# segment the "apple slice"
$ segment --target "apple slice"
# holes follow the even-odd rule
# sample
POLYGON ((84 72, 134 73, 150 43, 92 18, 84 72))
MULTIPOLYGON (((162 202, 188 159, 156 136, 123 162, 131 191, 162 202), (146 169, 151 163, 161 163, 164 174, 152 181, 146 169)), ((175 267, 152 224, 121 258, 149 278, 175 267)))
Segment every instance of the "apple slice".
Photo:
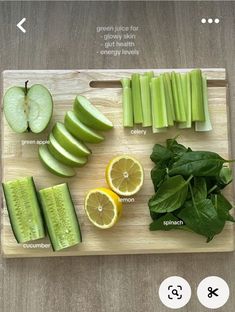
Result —
POLYGON ((48 146, 48 148, 51 153, 57 160, 66 165, 73 167, 79 167, 83 166, 87 162, 87 158, 85 157, 77 157, 70 153, 61 146, 54 137, 52 133, 49 136, 49 140, 50 142, 48 146))
POLYGON ((4 113, 7 121, 12 130, 18 133, 22 133, 27 131, 31 131, 35 133, 39 133, 43 131, 47 126, 51 118, 53 110, 53 104, 52 97, 49 91, 43 85, 37 84, 28 89, 27 84, 28 82, 25 83, 25 88, 15 86, 8 89, 4 96, 3 102, 4 108, 4 113))
POLYGON ((64 124, 60 122, 56 122, 56 123, 53 128, 52 132, 55 138, 62 147, 66 150, 72 154, 76 156, 87 156, 92 153, 91 152, 86 146, 86 145, 81 142, 71 135, 69 131, 65 128, 64 124))
POLYGON ((111 121, 93 105, 91 103, 88 99, 83 96, 80 95, 75 98, 74 105, 73 107, 74 111, 78 117, 84 124, 97 130, 102 130, 104 131, 109 130, 113 128, 113 125, 111 121))
POLYGON ((70 133, 78 139, 81 140, 85 142, 94 143, 98 143, 104 140, 104 137, 103 137, 82 123, 77 117, 74 112, 70 111, 68 111, 65 116, 65 118, 64 122, 65 126, 70 133))
POLYGON ((39 157, 42 163, 47 170, 56 175, 62 177, 71 177, 75 175, 75 171, 74 169, 63 164, 53 157, 49 151, 47 146, 45 145, 41 145, 39 148, 39 157))

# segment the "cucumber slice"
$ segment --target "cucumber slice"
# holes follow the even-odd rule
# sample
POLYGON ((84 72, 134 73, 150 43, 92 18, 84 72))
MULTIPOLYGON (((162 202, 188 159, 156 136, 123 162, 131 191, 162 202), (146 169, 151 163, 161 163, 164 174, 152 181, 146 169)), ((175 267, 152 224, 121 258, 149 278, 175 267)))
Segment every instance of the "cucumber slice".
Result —
POLYGON ((49 135, 49 139, 50 143, 48 146, 48 148, 52 155, 60 162, 66 165, 73 167, 80 167, 87 163, 87 158, 85 157, 78 157, 68 152, 57 142, 52 133, 49 135))
POLYGON ((78 221, 77 217, 71 197, 68 186, 66 183, 59 185, 41 190, 39 192, 43 212, 47 226, 50 239, 52 244, 53 250, 58 251, 62 249, 76 245, 82 241, 82 238, 78 221))
POLYGON ((7 208, 9 215, 10 221, 14 235, 18 243, 24 243, 30 241, 39 239, 45 237, 45 233, 44 229, 43 222, 37 197, 34 182, 32 177, 26 177, 7 182, 2 184, 5 197, 6 201, 7 208))
POLYGON ((70 111, 69 110, 66 114, 64 122, 65 126, 70 133, 78 139, 89 143, 98 143, 104 140, 104 137, 103 137, 82 123, 77 117, 74 112, 70 111))
POLYGON ((71 177, 75 175, 76 174, 73 168, 67 166, 61 163, 55 158, 52 156, 48 149, 46 145, 41 145, 39 148, 39 157, 42 163, 47 170, 56 175, 62 177, 71 177))
POLYGON ((113 125, 111 121, 105 116, 94 106, 91 103, 88 99, 83 96, 79 95, 75 99, 73 108, 78 117, 84 124, 97 130, 109 130, 113 128, 113 125))
POLYGON ((87 156, 92 153, 91 152, 87 147, 87 146, 73 137, 70 133, 65 127, 63 123, 59 122, 57 122, 54 126, 52 131, 54 136, 54 137, 63 148, 72 154, 76 156, 87 156))

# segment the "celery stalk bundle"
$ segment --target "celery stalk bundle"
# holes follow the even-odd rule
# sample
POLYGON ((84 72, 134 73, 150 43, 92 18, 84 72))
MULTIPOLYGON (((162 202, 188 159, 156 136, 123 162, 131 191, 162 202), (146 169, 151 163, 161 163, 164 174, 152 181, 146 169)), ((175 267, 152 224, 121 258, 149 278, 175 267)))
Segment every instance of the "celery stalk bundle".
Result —
POLYGON ((210 120, 208 105, 207 84, 206 77, 202 73, 200 69, 195 69, 190 72, 184 73, 173 72, 171 73, 163 73, 155 77, 153 72, 149 72, 142 74, 135 73, 129 78, 124 78, 121 80, 123 91, 123 127, 132 127, 136 124, 140 124, 144 127, 151 127, 154 133, 166 131, 168 127, 176 125, 181 129, 186 128, 191 128, 194 122, 196 131, 210 131, 212 128, 210 120))

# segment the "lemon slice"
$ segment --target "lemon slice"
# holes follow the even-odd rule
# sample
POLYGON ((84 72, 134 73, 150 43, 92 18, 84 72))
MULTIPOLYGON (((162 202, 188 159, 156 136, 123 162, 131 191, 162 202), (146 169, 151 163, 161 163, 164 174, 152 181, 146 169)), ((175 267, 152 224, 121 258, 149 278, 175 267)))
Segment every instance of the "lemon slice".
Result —
POLYGON ((97 188, 89 191, 85 199, 85 210, 88 217, 91 222, 96 226, 103 229, 111 228, 118 220, 121 214, 122 210, 122 204, 117 194, 108 189, 104 188, 97 188))
POLYGON ((122 155, 111 160, 106 169, 106 179, 109 186, 113 191, 120 195, 126 196, 130 196, 135 194, 139 191, 143 184, 144 176, 142 165, 135 158, 126 155, 122 155))

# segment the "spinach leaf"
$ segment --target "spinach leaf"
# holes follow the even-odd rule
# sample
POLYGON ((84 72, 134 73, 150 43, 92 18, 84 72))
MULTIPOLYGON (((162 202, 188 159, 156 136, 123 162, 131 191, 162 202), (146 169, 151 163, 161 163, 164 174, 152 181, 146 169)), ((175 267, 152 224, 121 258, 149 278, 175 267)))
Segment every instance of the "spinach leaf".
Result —
POLYGON ((220 169, 219 175, 217 179, 217 184, 220 189, 222 189, 227 185, 231 183, 233 179, 232 170, 228 167, 222 167, 221 171, 220 169))
POLYGON ((211 194, 211 199, 216 210, 221 220, 235 222, 235 221, 232 215, 230 215, 229 211, 233 208, 232 204, 221 194, 211 194))
POLYGON ((185 202, 184 208, 177 216, 184 221, 187 227, 188 227, 195 232, 199 234, 207 237, 207 242, 213 239, 215 235, 221 232, 224 226, 224 220, 221 220, 211 200, 209 199, 205 199, 198 202, 196 202, 193 200, 185 202))
POLYGON ((191 149, 187 148, 183 145, 178 143, 176 140, 177 139, 167 139, 166 143, 167 149, 171 151, 174 155, 175 156, 179 156, 179 157, 181 156, 185 153, 189 151, 191 151, 191 149))
POLYGON ((177 175, 190 176, 191 174, 195 176, 217 176, 219 173, 223 165, 227 161, 217 154, 213 152, 205 151, 193 151, 191 152, 185 153, 174 163, 169 171, 169 175, 174 176, 172 175, 177 175))
POLYGON ((171 213, 168 213, 155 220, 151 223, 149 227, 150 231, 163 230, 168 231, 174 229, 180 229, 184 226, 184 222, 175 216, 171 213))
POLYGON ((207 176, 209 177, 205 177, 206 183, 207 188, 208 192, 213 188, 216 192, 220 189, 219 188, 217 185, 217 176, 207 176))
POLYGON ((198 233, 207 237, 208 243, 214 236, 222 231, 226 221, 230 221, 235 222, 234 218, 229 213, 233 207, 227 199, 219 191, 232 182, 232 170, 228 167, 224 167, 224 163, 234 162, 226 160, 219 155, 215 153, 207 151, 194 151, 177 142, 176 138, 166 140, 166 147, 160 144, 156 144, 151 155, 151 159, 156 165, 151 172, 151 176, 154 186, 155 194, 149 201, 150 214, 153 221, 150 225, 150 231, 161 230, 168 231, 172 229, 180 229, 198 233), (184 225, 178 225, 179 221, 183 221, 184 225))
POLYGON ((191 178, 186 181, 185 180, 182 176, 175 176, 169 178, 162 183, 159 188, 155 195, 149 200, 149 207, 151 211, 158 212, 158 213, 171 212, 181 207, 185 201, 188 191, 188 185, 189 181, 191 178))
POLYGON ((205 178, 201 177, 194 177, 194 184, 192 190, 193 188, 193 193, 195 201, 198 201, 203 200, 207 198, 207 187, 205 178))
POLYGON ((167 213, 157 213, 153 211, 150 210, 150 215, 153 221, 158 219, 166 214, 167 213))
POLYGON ((151 178, 154 186, 155 192, 156 192, 159 187, 163 182, 167 174, 167 168, 165 167, 162 168, 157 165, 151 170, 151 178))
POLYGON ((150 156, 151 160, 156 164, 159 162, 166 162, 170 160, 173 156, 172 152, 170 151, 165 147, 159 144, 155 144, 153 148, 152 154, 150 156))

